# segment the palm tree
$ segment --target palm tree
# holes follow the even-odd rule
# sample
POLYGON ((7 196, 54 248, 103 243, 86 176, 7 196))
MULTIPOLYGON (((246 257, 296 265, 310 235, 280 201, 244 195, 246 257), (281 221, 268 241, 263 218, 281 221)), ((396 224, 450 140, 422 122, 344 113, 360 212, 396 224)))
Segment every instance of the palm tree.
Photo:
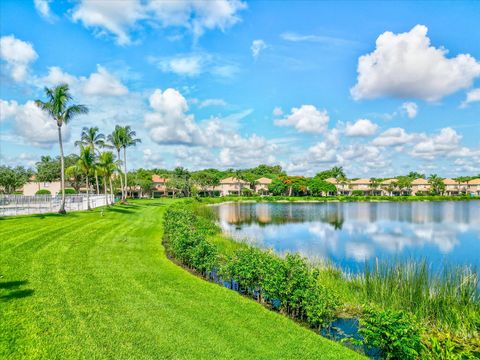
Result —
POLYGON ((127 192, 127 168, 126 149, 127 147, 134 146, 138 143, 141 143, 141 139, 135 138, 136 134, 136 132, 132 130, 130 126, 126 125, 128 126, 123 127, 123 131, 121 133, 122 137, 122 144, 124 155, 124 175, 125 179, 124 183, 125 189, 125 198, 126 200, 127 192))
MULTIPOLYGON (((105 135, 99 132, 99 127, 94 127, 86 128, 88 127, 83 127, 81 135, 81 140, 75 142, 75 146, 84 145, 90 145, 94 153, 98 154, 100 153, 99 148, 106 146, 105 139, 105 135)), ((98 175, 96 169, 95 171, 96 191, 99 195, 99 188, 98 175)))
POLYGON ((61 188, 62 198, 60 206, 59 213, 65 214, 65 170, 63 146, 62 135, 61 129, 63 124, 66 124, 78 115, 88 113, 88 108, 83 105, 75 105, 77 104, 67 105, 72 99, 69 90, 69 86, 66 84, 62 84, 52 88, 45 87, 45 92, 47 99, 47 101, 36 100, 35 102, 38 107, 46 112, 56 121, 58 129, 58 135, 60 150, 61 174, 61 188))
POLYGON ((373 191, 373 195, 375 195, 377 194, 377 190, 380 186, 382 181, 381 179, 372 177, 371 179, 370 177, 370 187, 373 191))
POLYGON ((107 186, 107 180, 109 181, 110 191, 113 197, 112 175, 119 169, 118 161, 115 161, 113 153, 109 151, 100 154, 98 165, 99 169, 101 173, 104 178, 104 187, 106 204, 108 205, 107 186))
MULTIPOLYGON (((108 135, 107 139, 114 148, 116 149, 118 162, 120 162, 120 152, 123 145, 123 129, 120 125, 116 125, 114 130, 112 134, 108 135)), ((122 202, 125 199, 123 181, 121 174, 120 175, 120 182, 122 197, 122 202)))
POLYGON ((332 177, 338 180, 341 179, 345 179, 346 177, 346 175, 342 167, 340 167, 336 166, 331 169, 332 177))
POLYGON ((90 188, 89 180, 89 176, 96 167, 95 160, 95 155, 91 146, 89 145, 85 146, 81 145, 80 150, 80 155, 76 166, 85 174, 86 178, 87 203, 87 209, 90 210, 89 193, 89 186, 90 188))
POLYGON ((435 174, 431 174, 428 179, 428 181, 431 187, 431 190, 433 193, 441 195, 444 191, 445 189, 445 185, 442 178, 435 174))

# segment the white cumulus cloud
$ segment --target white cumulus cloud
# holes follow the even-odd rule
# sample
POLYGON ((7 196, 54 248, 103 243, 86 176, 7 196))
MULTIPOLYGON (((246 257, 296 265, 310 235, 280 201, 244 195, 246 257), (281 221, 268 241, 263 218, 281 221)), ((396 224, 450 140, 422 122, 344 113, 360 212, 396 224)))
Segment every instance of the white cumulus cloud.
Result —
POLYGON ((251 47, 252 55, 254 59, 257 59, 263 49, 264 50, 267 46, 267 45, 264 40, 258 39, 253 41, 251 47))
POLYGON ((5 71, 6 75, 15 81, 23 81, 27 77, 29 65, 39 57, 30 43, 21 40, 12 35, 0 37, 0 59, 4 62, 2 72, 5 71))
POLYGON ((85 27, 94 29, 97 35, 114 34, 117 44, 124 45, 132 43, 130 32, 135 29, 145 24, 149 24, 153 27, 179 27, 184 28, 191 32, 196 40, 207 30, 218 29, 223 31, 241 20, 237 13, 246 8, 246 4, 238 0, 212 0, 208 1, 186 0, 165 1, 153 0, 110 0, 106 1, 90 0, 81 0, 73 12, 72 17, 73 21, 80 21, 85 27))
POLYGON ((467 93, 467 94, 466 98, 464 102, 462 102, 461 107, 465 107, 474 102, 480 102, 480 88, 476 88, 471 90, 467 93))
POLYGON ((399 146, 404 145, 413 141, 417 137, 413 134, 408 134, 403 128, 397 127, 388 129, 382 133, 372 141, 372 144, 376 146, 399 146))
POLYGON ((299 108, 292 108, 290 114, 284 118, 275 121, 275 124, 279 126, 292 126, 300 132, 311 133, 324 133, 327 128, 329 120, 329 116, 326 110, 322 110, 324 111, 318 110, 314 105, 303 105, 299 108))
POLYGON ((83 91, 86 95, 90 95, 99 96, 103 95, 108 96, 117 96, 124 95, 128 93, 128 89, 113 75, 109 72, 103 67, 97 64, 97 72, 93 73, 87 78, 84 80, 83 91))
POLYGON ((359 119, 353 123, 347 122, 345 130, 345 135, 351 137, 364 137, 373 135, 377 131, 378 125, 372 122, 368 119, 359 119))
POLYGON ((433 159, 437 156, 443 155, 447 156, 451 156, 455 154, 459 151, 459 144, 462 136, 453 129, 449 127, 445 128, 442 128, 438 134, 434 135, 424 136, 422 141, 418 142, 413 148, 411 154, 412 156, 427 159, 433 159))
POLYGON ((469 88, 476 77, 480 75, 480 63, 469 54, 460 54, 455 57, 447 58, 448 49, 432 47, 427 32, 427 26, 417 25, 408 32, 397 34, 386 32, 380 35, 376 41, 376 48, 372 53, 361 56, 358 62, 358 75, 356 85, 350 90, 354 99, 368 99, 386 96, 402 98, 417 98, 429 101, 436 101, 461 89, 469 88))
POLYGON ((412 119, 416 117, 418 112, 418 106, 416 103, 412 102, 406 102, 401 105, 401 109, 407 114, 408 118, 412 119))
POLYGON ((51 11, 49 3, 52 1, 50 0, 34 0, 34 5, 38 13, 45 19, 50 21, 54 19, 54 16, 51 11))

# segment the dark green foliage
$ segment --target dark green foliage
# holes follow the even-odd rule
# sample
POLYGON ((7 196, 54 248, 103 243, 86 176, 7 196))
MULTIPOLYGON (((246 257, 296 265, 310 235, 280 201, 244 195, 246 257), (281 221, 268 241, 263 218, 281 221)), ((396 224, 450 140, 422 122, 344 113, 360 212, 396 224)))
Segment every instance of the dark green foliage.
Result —
POLYGON ((422 348, 420 333, 420 328, 414 317, 406 312, 390 310, 378 310, 373 308, 367 307, 360 321, 361 326, 360 332, 363 336, 365 344, 368 346, 380 348, 385 359, 398 359, 406 360, 419 358, 422 348))
POLYGON ((25 168, 20 166, 14 167, 16 168, 1 165, 0 168, 0 187, 3 188, 3 191, 8 194, 14 193, 16 189, 21 187, 28 182, 29 178, 33 174, 31 170, 25 168))
POLYGON ((63 191, 65 191, 65 194, 77 194, 76 190, 71 188, 67 188, 63 191))
POLYGON ((197 270, 205 275, 215 267, 217 255, 217 249, 205 239, 209 232, 209 228, 205 226, 205 221, 200 220, 191 209, 184 206, 174 205, 166 211, 164 219, 165 234, 169 251, 179 260, 186 265, 197 270))
POLYGON ((353 190, 351 194, 353 196, 364 196, 365 194, 366 193, 362 190, 353 190))
POLYGON ((340 306, 340 302, 337 296, 327 288, 316 281, 309 288, 306 293, 305 305, 305 309, 307 321, 311 327, 317 328, 321 328, 330 324, 335 318, 335 310, 340 306))
POLYGON ((51 194, 50 190, 46 189, 41 189, 37 191, 36 194, 37 195, 51 195, 51 194))
POLYGON ((336 193, 337 190, 336 186, 321 179, 316 177, 308 180, 308 188, 311 195, 316 196, 320 196, 327 195, 330 193, 336 193))

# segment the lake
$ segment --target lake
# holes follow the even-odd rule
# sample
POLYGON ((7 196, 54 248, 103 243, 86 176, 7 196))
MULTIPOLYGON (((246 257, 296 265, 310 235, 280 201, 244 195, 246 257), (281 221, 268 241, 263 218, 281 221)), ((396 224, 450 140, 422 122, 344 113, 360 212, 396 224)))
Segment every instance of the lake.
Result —
POLYGON ((328 259, 345 269, 355 272, 363 269, 365 261, 383 260, 426 259, 436 269, 444 264, 455 265, 473 265, 480 269, 480 201, 418 202, 354 202, 332 203, 224 203, 214 206, 223 231, 234 238, 265 248, 270 248, 281 254, 288 252, 297 252, 311 259, 328 259))

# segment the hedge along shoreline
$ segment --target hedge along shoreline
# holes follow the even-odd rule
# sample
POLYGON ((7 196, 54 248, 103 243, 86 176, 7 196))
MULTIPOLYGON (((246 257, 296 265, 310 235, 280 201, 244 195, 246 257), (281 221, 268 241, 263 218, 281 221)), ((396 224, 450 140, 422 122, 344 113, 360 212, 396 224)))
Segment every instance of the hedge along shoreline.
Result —
MULTIPOLYGON (((167 210, 164 217, 165 229, 163 242, 170 259, 208 280, 221 284, 254 299, 272 310, 277 311, 311 328, 319 333, 331 324, 343 310, 344 304, 332 286, 324 286, 325 271, 339 282, 346 282, 338 269, 314 266, 298 254, 288 254, 283 258, 271 252, 242 244, 231 253, 222 252, 210 239, 221 231, 215 223, 215 218, 211 210, 191 199, 171 205, 167 210)), ((426 358, 467 359, 480 357, 480 343, 478 336, 471 339, 452 338, 449 334, 428 329, 410 312, 375 300, 365 305, 358 303, 355 316, 360 320, 360 333, 363 339, 343 339, 356 350, 376 357, 380 354, 374 350, 381 349, 381 357, 407 359, 426 358)), ((354 283, 368 289, 369 284, 354 283)), ((376 278, 379 283, 385 280, 376 278)))

